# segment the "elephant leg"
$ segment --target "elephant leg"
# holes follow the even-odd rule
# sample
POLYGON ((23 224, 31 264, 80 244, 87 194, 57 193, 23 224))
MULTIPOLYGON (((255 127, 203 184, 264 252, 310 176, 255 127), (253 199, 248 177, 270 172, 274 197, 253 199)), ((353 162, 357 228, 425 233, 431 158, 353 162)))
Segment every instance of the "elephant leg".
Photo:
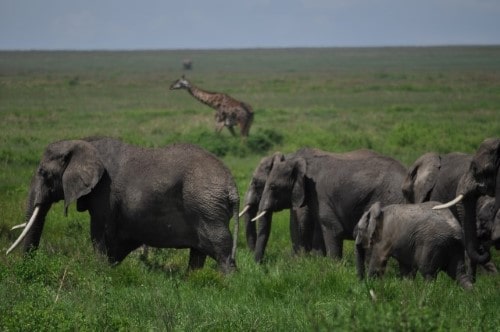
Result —
POLYGON ((292 245, 292 247, 294 254, 298 254, 302 251, 304 251, 304 247, 301 245, 300 236, 300 230, 299 232, 300 227, 296 209, 291 208, 293 209, 290 209, 290 224, 289 226, 290 230, 290 234, 292 245))
POLYGON ((193 263, 197 263, 195 257, 201 254, 212 257, 217 262, 219 270, 220 270, 224 273, 230 273, 236 269, 236 265, 234 260, 232 257, 232 247, 233 241, 230 233, 226 226, 220 225, 217 226, 215 222, 202 221, 201 223, 205 225, 211 225, 211 227, 206 226, 207 231, 200 235, 200 244, 196 250, 191 249, 190 256, 190 268, 191 266, 191 257, 193 257, 193 263))
POLYGON ((459 255, 454 255, 450 260, 446 269, 446 273, 454 280, 456 280, 461 287, 465 289, 471 289, 473 284, 472 275, 468 274, 464 258, 459 255))
POLYGON ((424 260, 422 264, 419 264, 419 268, 420 272, 424 278, 425 280, 430 281, 435 280, 437 276, 439 263, 437 255, 432 255, 428 254, 427 256, 426 254, 427 259, 424 260))
POLYGON ((487 272, 493 274, 497 274, 498 272, 498 271, 495 265, 492 261, 490 261, 482 265, 483 269, 487 272))
POLYGON ((292 237, 292 241, 294 248, 294 253, 305 252, 309 252, 312 250, 313 232, 313 226, 312 220, 308 206, 303 207, 295 208, 290 209, 290 232, 292 237))
POLYGON ((132 240, 122 240, 122 241, 115 243, 114 247, 107 251, 108 260, 113 266, 117 265, 131 252, 141 246, 142 243, 132 240))
MULTIPOLYGON (((256 243, 257 236, 256 227, 257 222, 252 222, 251 219, 256 216, 256 211, 254 212, 250 211, 244 215, 245 228, 246 232, 245 234, 246 236, 246 240, 248 248, 253 252, 255 251, 256 243)), ((255 210, 257 209, 252 209, 255 210)))
POLYGON ((191 270, 201 269, 204 265, 207 255, 199 250, 194 248, 190 248, 189 260, 188 269, 191 270))
POLYGON ((342 247, 343 243, 342 238, 333 228, 328 225, 325 225, 322 221, 321 226, 321 230, 323 234, 323 237, 326 250, 326 255, 334 259, 342 259, 342 247))
POLYGON ((99 218, 92 217, 91 219, 90 228, 90 233, 92 244, 95 250, 101 254, 105 255, 107 250, 106 251, 105 232, 105 226, 104 228, 105 223, 101 220, 97 219, 99 218))
POLYGON ((331 229, 329 229, 322 227, 323 236, 326 250, 326 255, 334 259, 341 259, 342 257, 342 240, 337 236, 335 234, 331 229))
POLYGON ((326 254, 326 250, 322 232, 319 223, 316 221, 314 224, 313 236, 312 245, 312 249, 313 253, 318 255, 325 256, 326 254))
POLYGON ((399 262, 399 266, 400 276, 402 278, 408 277, 409 278, 415 278, 416 274, 416 270, 410 265, 405 264, 401 262, 399 262))
POLYGON ((424 279, 429 281, 434 280, 437 276, 439 268, 443 266, 443 262, 447 260, 446 254, 441 247, 433 247, 425 245, 417 249, 415 259, 416 264, 418 268, 424 279))

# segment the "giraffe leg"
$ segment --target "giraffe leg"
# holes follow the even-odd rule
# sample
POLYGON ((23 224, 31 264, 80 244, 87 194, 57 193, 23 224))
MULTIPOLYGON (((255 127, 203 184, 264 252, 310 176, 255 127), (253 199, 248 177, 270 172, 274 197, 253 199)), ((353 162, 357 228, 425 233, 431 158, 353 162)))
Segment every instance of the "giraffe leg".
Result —
POLYGON ((249 132, 249 124, 244 121, 240 122, 240 133, 242 137, 247 137, 249 132))
POLYGON ((236 136, 236 134, 234 130, 233 126, 229 126, 227 127, 229 131, 230 131, 233 136, 236 136))
POLYGON ((245 117, 244 115, 240 121, 241 134, 243 137, 247 137, 249 134, 250 127, 253 121, 253 115, 252 113, 248 113, 245 117))
POLYGON ((216 133, 220 133, 222 129, 223 129, 225 124, 224 125, 224 121, 220 122, 216 122, 216 125, 215 129, 216 133))

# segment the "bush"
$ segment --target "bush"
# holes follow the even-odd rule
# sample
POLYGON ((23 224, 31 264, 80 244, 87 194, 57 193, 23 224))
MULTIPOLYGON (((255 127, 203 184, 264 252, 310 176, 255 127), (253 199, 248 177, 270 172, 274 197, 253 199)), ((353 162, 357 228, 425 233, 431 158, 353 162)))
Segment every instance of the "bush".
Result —
POLYGON ((206 130, 196 131, 192 132, 186 136, 179 138, 181 140, 195 144, 209 151, 219 157, 223 157, 229 155, 240 157, 244 157, 250 154, 256 154, 261 155, 266 153, 274 147, 282 143, 283 141, 283 135, 271 129, 266 129, 262 130, 258 130, 247 138, 231 137, 223 134, 219 134, 206 130))

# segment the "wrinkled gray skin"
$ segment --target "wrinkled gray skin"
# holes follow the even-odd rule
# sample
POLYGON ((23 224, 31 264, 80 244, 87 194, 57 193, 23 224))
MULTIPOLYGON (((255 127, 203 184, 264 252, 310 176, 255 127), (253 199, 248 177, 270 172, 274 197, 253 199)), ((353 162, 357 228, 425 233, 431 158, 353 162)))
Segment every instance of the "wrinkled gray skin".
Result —
POLYGON ((207 255, 215 259, 223 272, 229 272, 235 269, 234 253, 235 245, 228 227, 231 216, 235 217, 235 230, 238 220, 239 196, 230 171, 214 156, 198 147, 188 144, 176 144, 161 148, 150 149, 135 147, 110 138, 62 141, 50 144, 46 149, 31 183, 27 209, 27 220, 37 205, 42 211, 24 240, 24 251, 30 251, 38 247, 47 213, 53 203, 64 200, 66 212, 70 203, 77 201, 77 211, 89 211, 91 221, 91 238, 95 249, 108 257, 109 263, 119 263, 133 250, 144 244, 152 247, 171 248, 190 248, 189 269, 202 268, 207 255))
POLYGON ((494 138, 483 141, 474 155, 469 155, 461 153, 452 153, 444 155, 433 153, 428 153, 422 156, 410 167, 403 186, 403 191, 408 202, 413 203, 418 203, 431 200, 443 202, 450 201, 460 194, 464 195, 464 199, 455 206, 450 208, 453 213, 460 221, 463 228, 465 245, 468 254, 473 262, 484 264, 491 258, 489 252, 479 245, 476 228, 476 220, 477 200, 481 195, 496 196, 496 210, 500 205, 500 183, 500 178, 497 174, 500 170, 500 139, 494 138))
MULTIPOLYGON (((477 202, 477 220, 476 224, 477 230, 477 234, 480 245, 484 246, 487 251, 493 246, 498 250, 500 250, 500 210, 497 210, 495 206, 495 198, 486 195, 480 197, 477 202)), ((497 269, 492 261, 490 261, 483 265, 488 272, 497 273, 497 269)))
MULTIPOLYGON (((353 231, 356 224, 365 210, 374 202, 380 201, 384 204, 401 203, 405 201, 401 191, 402 182, 406 173, 406 168, 398 161, 369 150, 359 150, 351 152, 340 154, 323 152, 323 154, 304 158, 299 157, 280 161, 276 160, 270 173, 263 192, 258 211, 272 212, 288 208, 295 208, 308 207, 311 220, 317 220, 320 225, 321 231, 328 256, 334 258, 342 258, 343 239, 353 239, 353 231)), ((299 231, 306 228, 298 226, 299 231)))
MULTIPOLYGON (((268 213, 257 221, 251 221, 257 214, 260 202, 265 185, 272 168, 275 160, 280 161, 287 159, 293 159, 297 157, 307 158, 317 154, 323 154, 323 151, 315 149, 303 148, 292 154, 284 155, 278 152, 271 156, 263 157, 254 172, 246 193, 243 206, 250 206, 244 216, 246 231, 246 238, 248 247, 254 252, 254 257, 256 262, 262 262, 264 254, 270 235, 272 220, 272 213, 268 213)), ((309 218, 309 210, 307 206, 290 208, 290 231, 292 246, 294 253, 307 252, 313 251, 325 255, 325 248, 319 226, 316 220, 309 218), (298 227, 302 227, 301 231, 298 227)))
POLYGON ((394 204, 383 207, 377 202, 371 206, 368 211, 364 213, 358 224, 355 238, 358 276, 362 279, 365 274, 365 261, 368 261, 368 276, 383 276, 388 259, 392 257, 398 261, 401 275, 415 277, 418 270, 426 280, 435 279, 439 271, 444 271, 461 286, 466 289, 472 288, 472 281, 466 271, 461 226, 449 209, 433 210, 432 207, 441 204, 440 202, 429 202, 417 204, 394 204))

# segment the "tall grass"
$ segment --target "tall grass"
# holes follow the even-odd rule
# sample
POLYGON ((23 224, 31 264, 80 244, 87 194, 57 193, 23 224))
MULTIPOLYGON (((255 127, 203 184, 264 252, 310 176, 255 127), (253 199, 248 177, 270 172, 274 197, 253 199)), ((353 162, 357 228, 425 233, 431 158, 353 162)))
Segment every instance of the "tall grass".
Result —
MULTIPOLYGON (((46 145, 56 140, 99 135, 118 137, 132 144, 154 147, 178 141, 193 142, 217 154, 230 167, 243 197, 254 168, 262 157, 276 151, 291 152, 305 145, 338 152, 362 148, 370 148, 399 159, 407 166, 425 152, 474 151, 484 138, 500 135, 500 47, 438 47, 430 48, 305 49, 203 51, 83 52, 0 52, 0 245, 6 249, 17 235, 10 227, 21 222, 30 178, 46 145), (213 111, 182 91, 168 91, 168 85, 182 74, 183 57, 193 58, 193 70, 186 74, 196 84, 205 89, 226 92, 251 104, 255 111, 255 121, 247 141, 235 139, 226 131, 215 135, 213 111)), ((93 252, 90 242, 88 216, 72 208, 65 219, 62 204, 55 204, 49 213, 40 248, 34 256, 26 259, 18 252, 0 258, 0 330, 323 330, 497 330, 500 325, 500 277, 480 273, 474 291, 465 292, 442 273, 434 283, 426 283, 420 276, 415 280, 400 280, 392 263, 384 280, 356 280, 352 242, 346 241, 345 257, 338 263, 322 257, 291 255, 287 212, 276 213, 265 261, 262 265, 256 265, 244 242, 244 235, 239 233, 238 272, 226 277, 218 273, 211 259, 201 271, 186 273, 187 250, 155 249, 145 261, 135 252, 117 267, 111 267, 93 252), (377 299, 373 300, 368 292, 373 289, 377 299)), ((492 257, 498 266, 500 258, 496 251, 492 257)))

